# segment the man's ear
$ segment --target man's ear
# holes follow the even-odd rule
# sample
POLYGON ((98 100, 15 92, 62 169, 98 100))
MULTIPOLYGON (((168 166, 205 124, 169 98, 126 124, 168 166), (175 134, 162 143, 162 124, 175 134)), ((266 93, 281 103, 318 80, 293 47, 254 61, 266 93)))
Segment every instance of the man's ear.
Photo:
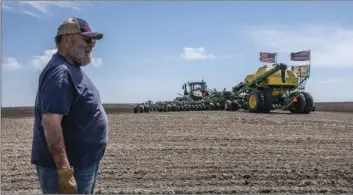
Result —
POLYGON ((73 41, 71 41, 71 37, 68 35, 64 35, 63 37, 63 41, 62 39, 65 48, 67 48, 71 45, 69 44, 73 41))

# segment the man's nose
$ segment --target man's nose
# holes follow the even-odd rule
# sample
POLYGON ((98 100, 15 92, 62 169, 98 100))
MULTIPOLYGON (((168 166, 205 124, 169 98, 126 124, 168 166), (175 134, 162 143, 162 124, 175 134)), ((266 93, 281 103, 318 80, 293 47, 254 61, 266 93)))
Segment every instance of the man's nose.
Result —
POLYGON ((95 47, 95 40, 90 40, 92 41, 88 42, 88 45, 91 47, 95 47))

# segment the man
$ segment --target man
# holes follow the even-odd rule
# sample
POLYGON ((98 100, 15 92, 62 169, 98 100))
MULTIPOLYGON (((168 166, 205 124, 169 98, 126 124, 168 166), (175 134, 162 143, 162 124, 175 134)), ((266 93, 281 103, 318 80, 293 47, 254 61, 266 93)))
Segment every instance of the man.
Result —
POLYGON ((100 94, 94 85, 81 68, 91 62, 91 52, 96 40, 101 40, 104 34, 92 32, 87 22, 82 19, 76 18, 69 18, 59 26, 55 40, 57 47, 57 53, 54 54, 42 72, 39 79, 39 85, 35 103, 35 115, 33 136, 32 155, 31 161, 36 167, 39 182, 42 192, 51 194, 58 193, 72 194, 77 193, 83 194, 94 193, 94 189, 96 181, 100 161, 102 160, 108 140, 107 136, 108 132, 108 120, 100 99, 100 94))

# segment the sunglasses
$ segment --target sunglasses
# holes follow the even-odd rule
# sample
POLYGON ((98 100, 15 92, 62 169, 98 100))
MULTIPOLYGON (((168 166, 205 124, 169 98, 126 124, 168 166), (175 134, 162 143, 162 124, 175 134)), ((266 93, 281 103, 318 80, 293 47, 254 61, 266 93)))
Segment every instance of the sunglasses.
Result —
POLYGON ((94 39, 86 37, 83 36, 84 41, 88 44, 93 44, 91 43, 95 44, 96 42, 94 39))

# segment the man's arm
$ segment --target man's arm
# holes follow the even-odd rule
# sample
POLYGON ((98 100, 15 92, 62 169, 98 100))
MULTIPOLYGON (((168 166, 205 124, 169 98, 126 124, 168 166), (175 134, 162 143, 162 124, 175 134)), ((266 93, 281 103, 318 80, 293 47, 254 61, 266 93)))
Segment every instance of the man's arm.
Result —
POLYGON ((55 164, 58 169, 69 168, 70 168, 70 164, 67 157, 65 146, 64 139, 62 131, 61 122, 63 115, 59 114, 44 114, 42 118, 42 125, 44 129, 44 132, 46 140, 49 150, 51 153, 55 164))
POLYGON ((50 75, 48 75, 48 80, 45 84, 41 92, 41 104, 43 116, 42 117, 42 124, 46 140, 49 150, 51 153, 55 164, 58 169, 70 168, 70 164, 67 157, 61 123, 63 117, 69 113, 74 99, 74 88, 71 82, 68 72, 65 68, 56 67, 50 75))

